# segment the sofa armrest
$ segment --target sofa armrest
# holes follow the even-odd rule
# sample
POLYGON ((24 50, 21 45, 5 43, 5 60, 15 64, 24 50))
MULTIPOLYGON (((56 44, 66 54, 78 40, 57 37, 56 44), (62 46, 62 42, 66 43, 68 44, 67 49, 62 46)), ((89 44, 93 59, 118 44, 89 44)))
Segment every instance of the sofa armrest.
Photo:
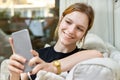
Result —
POLYGON ((77 64, 77 65, 74 66, 66 78, 66 80, 119 80, 120 78, 120 66, 113 60, 109 58, 94 58, 96 59, 92 59, 85 61, 82 62, 77 64))
MULTIPOLYGON (((82 79, 87 80, 119 80, 120 78, 120 68, 119 64, 115 61, 109 58, 94 58, 96 59, 92 59, 81 62, 74 66, 67 76, 66 79, 61 76, 57 75, 53 73, 42 71, 44 72, 40 72, 37 74, 40 74, 40 75, 44 73, 45 74, 47 75, 41 76, 42 77, 44 77, 48 78, 52 80, 56 79, 57 80, 78 80, 82 79)), ((3 80, 8 80, 9 74, 8 65, 7 67, 9 60, 8 59, 4 60, 1 64, 1 76, 0 78, 3 80)), ((36 76, 39 76, 39 78, 41 77, 39 75, 36 76)))
POLYGON ((89 50, 94 50, 92 49, 100 51, 102 53, 103 53, 104 58, 105 57, 109 57, 110 54, 109 54, 106 44, 107 43, 103 41, 102 38, 101 38, 95 34, 93 33, 88 33, 85 38, 84 45, 81 45, 84 43, 80 42, 82 43, 77 43, 77 46, 81 48, 82 47, 89 50))

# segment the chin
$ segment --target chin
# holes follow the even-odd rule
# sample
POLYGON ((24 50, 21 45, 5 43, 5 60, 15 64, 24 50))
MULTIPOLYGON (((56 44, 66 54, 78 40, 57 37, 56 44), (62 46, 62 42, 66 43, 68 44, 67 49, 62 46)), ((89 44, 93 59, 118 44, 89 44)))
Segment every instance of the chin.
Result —
POLYGON ((61 42, 62 44, 67 46, 68 45, 76 45, 76 43, 72 43, 72 41, 64 40, 66 39, 61 39, 61 42))
POLYGON ((59 40, 62 42, 60 43, 67 45, 65 44, 70 44, 69 41, 67 41, 64 39, 59 40))

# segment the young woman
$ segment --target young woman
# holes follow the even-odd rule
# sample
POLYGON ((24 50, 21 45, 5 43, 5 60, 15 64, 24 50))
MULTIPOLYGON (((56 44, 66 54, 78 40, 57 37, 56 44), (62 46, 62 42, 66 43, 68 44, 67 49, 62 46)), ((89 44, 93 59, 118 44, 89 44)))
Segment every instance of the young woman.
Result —
MULTIPOLYGON (((39 70, 43 70, 51 72, 58 74, 65 71, 69 71, 73 66, 82 61, 93 58, 102 57, 102 55, 99 51, 93 50, 88 50, 80 48, 80 49, 77 48, 76 43, 79 42, 84 41, 85 37, 87 33, 91 28, 93 24, 94 18, 94 13, 93 9, 89 6, 85 4, 81 3, 75 3, 67 8, 63 13, 60 19, 57 27, 56 30, 57 41, 55 45, 50 47, 45 48, 37 50, 38 51, 32 50, 31 49, 31 53, 35 56, 29 61, 29 65, 31 66, 36 65, 31 72, 31 76, 33 80, 35 79, 35 75, 39 70)), ((20 78, 20 74, 22 73, 24 80, 28 80, 26 73, 23 73, 24 68, 23 64, 27 61, 26 60, 24 57, 17 55, 18 54, 13 54, 10 58, 9 66, 8 66, 10 73, 10 80, 19 80, 20 78)), ((10 43, 12 47, 13 51, 13 53, 16 53, 14 52, 14 48, 11 37, 10 39, 10 43)))

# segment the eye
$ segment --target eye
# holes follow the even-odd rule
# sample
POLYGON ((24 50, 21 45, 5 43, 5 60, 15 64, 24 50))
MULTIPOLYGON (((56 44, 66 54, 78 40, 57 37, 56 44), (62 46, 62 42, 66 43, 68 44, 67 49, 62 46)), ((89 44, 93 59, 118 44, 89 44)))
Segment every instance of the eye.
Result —
POLYGON ((78 26, 77 25, 77 28, 76 26, 77 30, 79 30, 83 32, 85 30, 78 26))
POLYGON ((68 24, 72 24, 70 21, 66 20, 64 21, 68 24))

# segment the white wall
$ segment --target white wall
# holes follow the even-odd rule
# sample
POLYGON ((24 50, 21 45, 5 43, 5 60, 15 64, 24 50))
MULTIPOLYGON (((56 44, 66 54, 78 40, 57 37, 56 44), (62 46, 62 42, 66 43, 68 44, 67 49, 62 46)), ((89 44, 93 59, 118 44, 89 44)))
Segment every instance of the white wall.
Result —
POLYGON ((114 32, 113 21, 114 23, 113 19, 114 15, 113 17, 113 0, 60 0, 60 15, 66 7, 73 3, 80 2, 84 2, 92 6, 95 11, 95 18, 94 25, 91 31, 90 32, 94 33, 101 37, 103 40, 108 42, 114 45, 114 32))
POLYGON ((114 17, 114 24, 115 28, 113 29, 115 29, 114 34, 115 32, 115 45, 120 51, 120 0, 117 1, 119 2, 115 3, 115 7, 114 11, 115 9, 114 14, 115 14, 114 17))

